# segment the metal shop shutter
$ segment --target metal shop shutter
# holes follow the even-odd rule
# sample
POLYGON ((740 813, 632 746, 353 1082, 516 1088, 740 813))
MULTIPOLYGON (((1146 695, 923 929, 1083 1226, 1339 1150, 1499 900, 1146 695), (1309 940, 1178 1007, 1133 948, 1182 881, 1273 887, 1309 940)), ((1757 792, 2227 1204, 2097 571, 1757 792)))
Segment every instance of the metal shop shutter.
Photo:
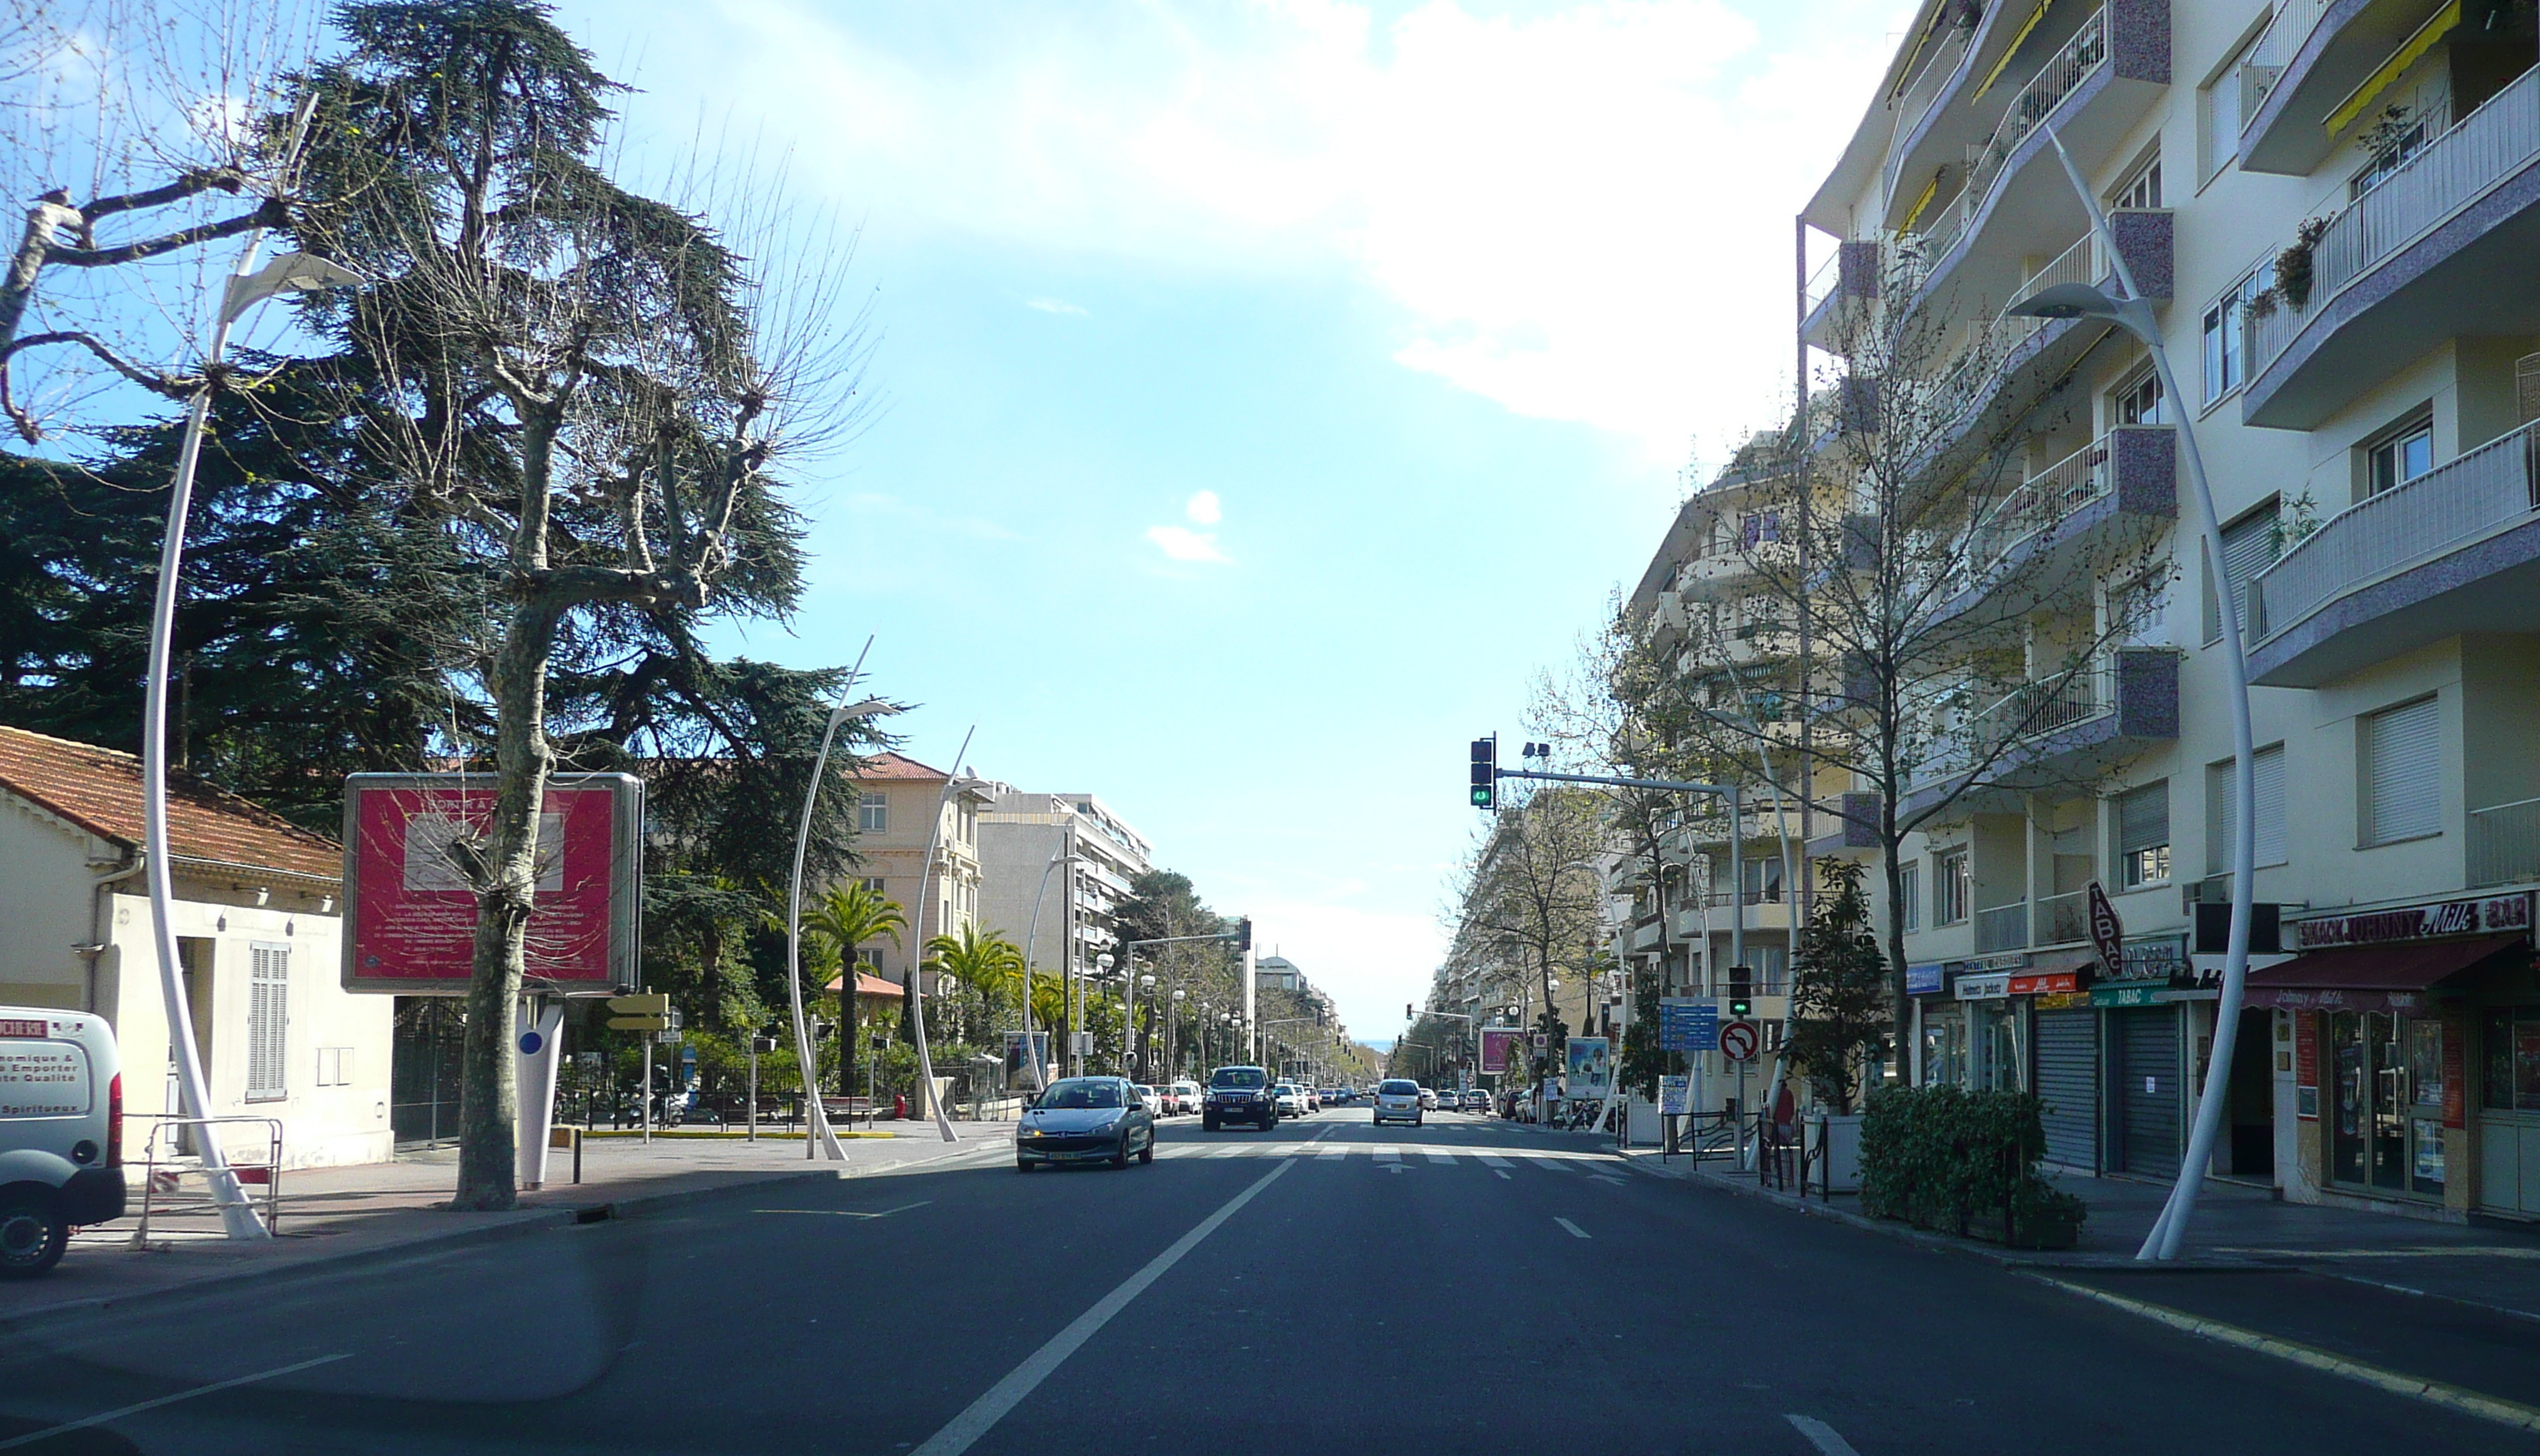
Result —
POLYGON ((2119 1142, 2119 1156, 2111 1160, 2115 1167, 2136 1174, 2166 1178, 2176 1177, 2181 1157, 2180 1016, 2175 1005, 2115 1011, 2119 1142))
POLYGON ((2075 1168, 2096 1170, 2098 1094, 2097 1011, 2088 1007, 2035 1011, 2036 1089, 2041 1101, 2047 1160, 2075 1168))

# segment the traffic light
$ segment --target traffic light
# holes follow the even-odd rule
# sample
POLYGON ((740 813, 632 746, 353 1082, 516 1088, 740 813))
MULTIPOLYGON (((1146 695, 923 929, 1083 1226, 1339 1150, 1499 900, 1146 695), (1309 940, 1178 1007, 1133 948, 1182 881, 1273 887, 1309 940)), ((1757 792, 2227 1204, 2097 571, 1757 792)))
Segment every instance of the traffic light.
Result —
POLYGON ((1733 1018, 1744 1018, 1752 1015, 1752 970, 1748 967, 1740 965, 1729 967, 1729 1013, 1733 1018))
POLYGON ((662 992, 611 997, 606 1004, 610 1013, 608 1029, 648 1032, 667 1030, 670 1027, 668 996, 662 992))
POLYGON ((1252 947, 1252 922, 1246 917, 1239 920, 1236 935, 1236 949, 1240 952, 1249 952, 1252 947))
POLYGON ((1496 807, 1496 782, 1498 775, 1496 765, 1497 735, 1472 740, 1470 747, 1470 801, 1472 806, 1487 809, 1496 807))

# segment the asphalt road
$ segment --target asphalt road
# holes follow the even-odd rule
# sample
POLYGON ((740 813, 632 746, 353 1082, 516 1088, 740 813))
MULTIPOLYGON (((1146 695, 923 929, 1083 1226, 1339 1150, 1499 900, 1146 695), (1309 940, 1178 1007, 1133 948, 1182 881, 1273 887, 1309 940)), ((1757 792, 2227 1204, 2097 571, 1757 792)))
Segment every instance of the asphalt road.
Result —
POLYGON ((1581 1141, 1438 1113, 1422 1129, 1372 1129, 1364 1109, 1338 1109, 1269 1132, 1200 1133, 1194 1118, 1168 1121, 1154 1165, 1017 1173, 1003 1148, 903 1173, 711 1201, 669 1214, 554 1231, 144 1308, 0 1345, 0 1452, 611 1452, 1137 1453, 1505 1452, 1542 1447, 1614 1453, 2386 1452, 2540 1452, 2540 1437, 2172 1330, 2009 1272, 1633 1169, 1581 1141))

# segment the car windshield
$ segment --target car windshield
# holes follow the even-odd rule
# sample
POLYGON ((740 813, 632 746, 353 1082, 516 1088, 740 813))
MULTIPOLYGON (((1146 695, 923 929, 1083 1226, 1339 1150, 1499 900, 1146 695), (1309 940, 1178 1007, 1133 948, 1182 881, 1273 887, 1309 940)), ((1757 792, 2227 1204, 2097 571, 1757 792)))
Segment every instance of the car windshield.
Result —
POLYGON ((1218 1088, 1244 1089, 1258 1089, 1267 1083, 1266 1074, 1258 1068, 1223 1068, 1212 1075, 1211 1085, 1218 1088))
POLYGON ((1122 1084, 1115 1081, 1070 1079, 1054 1083, 1038 1105, 1044 1109, 1072 1110, 1089 1109, 1116 1109, 1122 1106, 1122 1084))

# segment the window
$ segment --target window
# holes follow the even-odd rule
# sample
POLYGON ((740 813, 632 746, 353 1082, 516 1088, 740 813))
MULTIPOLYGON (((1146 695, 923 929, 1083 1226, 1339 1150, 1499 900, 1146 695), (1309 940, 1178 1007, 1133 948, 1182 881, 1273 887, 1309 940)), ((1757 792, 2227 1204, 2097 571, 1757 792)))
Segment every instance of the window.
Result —
POLYGON ((1968 919, 1971 896, 1969 853, 1962 848, 1942 853, 1935 857, 1934 919, 1936 925, 1944 926, 1963 923, 1968 919))
POLYGON ((2122 794, 2115 799, 2116 853, 2122 888, 2132 889, 2164 881, 2170 876, 2170 831, 2167 784, 2165 780, 2122 794))
POLYGON ((886 894, 886 880, 881 876, 867 876, 862 879, 863 888, 874 895, 881 896, 886 894))
POLYGON ((2481 1101, 2484 1107, 2497 1110, 2540 1111, 2540 1006, 2524 1005, 2492 1009, 2485 1013, 2481 1044, 2485 1066, 2481 1101))
MULTIPOLYGON (((2286 817, 2284 745, 2280 743, 2259 748, 2252 758, 2254 797, 2254 864, 2260 867, 2288 863, 2289 853, 2286 817)), ((2209 766, 2207 779, 2210 834, 2206 860, 2209 874, 2229 873, 2236 801, 2232 780, 2233 760, 2224 760, 2209 766)))
POLYGON ((2349 189, 2350 200, 2361 197, 2397 172, 2427 145, 2433 134, 2434 116, 2428 115, 2419 117, 2385 143, 2366 165, 2350 178, 2349 189))
POLYGON ((2199 91, 2198 123, 2202 180, 2209 181, 2234 159, 2246 114, 2244 66, 2259 37, 2253 35, 2199 91))
POLYGON ((2271 260, 2241 279, 2206 310, 2203 321, 2205 402, 2210 405, 2245 383, 2246 355, 2243 323, 2250 302, 2274 286, 2274 266, 2271 260))
POLYGON ((1786 945, 1770 943, 1749 944, 1749 957, 1754 961, 1755 993, 1762 995, 1785 995, 1788 990, 1788 949, 1786 945))
POLYGON ((864 946, 857 949, 855 959, 860 968, 870 972, 879 972, 882 965, 882 952, 879 946, 864 946))
POLYGON ((321 1047, 317 1050, 316 1085, 322 1087, 350 1085, 351 1079, 354 1050, 348 1047, 321 1047))
MULTIPOLYGON (((2271 500, 2259 509, 2222 528, 2222 564, 2228 580, 2227 593, 2235 607, 2244 637, 2255 629, 2249 608, 2251 580, 2277 559, 2280 544, 2278 501, 2271 500)), ((2210 645, 2221 640, 2220 594, 2210 581, 2210 568, 2205 598, 2205 642, 2210 645)))
POLYGON ((2161 163, 2156 151, 2149 160, 2140 165, 2110 198, 2110 207, 2117 210, 2140 209, 2156 209, 2161 207, 2161 163))
POLYGON ((1743 548, 1752 549, 1762 542, 1778 542, 1781 538, 1778 511, 1745 515, 1740 518, 1740 540, 1743 548))
POLYGON ((2365 495, 2375 496, 2427 473, 2433 466, 2432 419, 2421 416, 2365 447, 2365 495))
POLYGON ((2151 425, 2170 423, 2165 411, 2158 376, 2148 366, 2111 393, 2111 418, 2117 425, 2151 425))
POLYGON ((259 942, 251 944, 247 1058, 247 1099, 250 1101, 280 1100, 287 1096, 287 1046, 289 946, 259 942))
POLYGON ((1903 929, 1908 934, 1918 933, 1921 926, 1921 907, 1919 903, 1920 879, 1919 865, 1909 863, 1899 867, 1899 894, 1902 906, 1903 929))
POLYGON ((1742 864, 1746 903, 1778 903, 1783 899, 1784 881, 1784 863, 1778 855, 1744 860, 1742 864))
POLYGON ((2367 847, 2432 836, 2440 833, 2440 756, 2438 700, 2431 697, 2364 717, 2361 722, 2362 803, 2362 845, 2367 847))
POLYGON ((860 831, 866 833, 882 833, 888 831, 888 805, 886 797, 879 791, 867 790, 861 793, 858 805, 860 831))

